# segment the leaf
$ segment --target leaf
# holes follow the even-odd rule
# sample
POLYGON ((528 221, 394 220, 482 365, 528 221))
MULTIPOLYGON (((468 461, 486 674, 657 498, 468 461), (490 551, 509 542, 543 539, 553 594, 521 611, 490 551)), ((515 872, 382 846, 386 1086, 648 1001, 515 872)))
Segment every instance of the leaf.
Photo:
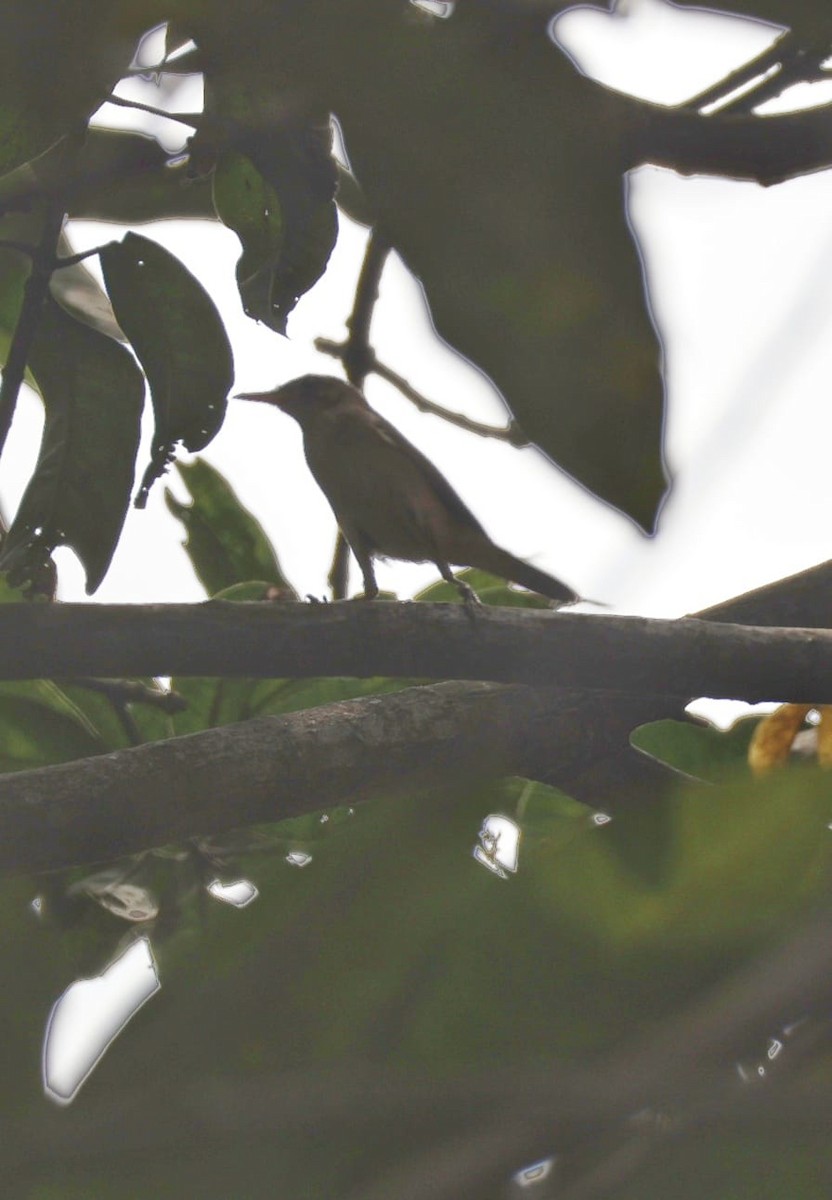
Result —
POLYGON ((14 683, 0 682, 0 772, 10 772, 40 767, 101 753, 110 748, 100 738, 98 732, 62 689, 50 681, 38 680, 14 683))
MULTIPOLYGON (((542 609, 551 608, 551 602, 546 598, 534 593, 512 587, 497 577, 475 568, 468 568, 456 573, 457 577, 468 584, 472 588, 483 603, 488 605, 542 609)), ((458 588, 444 580, 439 580, 418 593, 413 599, 428 602, 461 602, 462 598, 458 588)))
POLYGON ((116 342, 71 318, 50 296, 44 307, 29 364, 44 402, 46 419, 38 462, 0 554, 0 569, 8 570, 13 583, 32 577, 57 545, 68 545, 79 556, 86 573, 86 592, 93 593, 102 581, 118 541, 129 502, 138 443, 144 381, 130 354, 116 342))
POLYGON ((110 243, 100 253, 105 282, 117 319, 133 347, 147 375, 155 416, 152 457, 135 504, 143 508, 150 487, 164 470, 180 440, 188 450, 200 450, 214 437, 224 418, 227 395, 233 381, 233 356, 227 335, 214 303, 199 283, 176 258, 154 241, 130 232, 121 243, 110 243))
POLYGON ((276 270, 284 242, 282 213, 278 194, 246 156, 230 150, 220 157, 213 176, 213 194, 215 209, 221 221, 238 235, 243 249, 235 271, 243 307, 248 315, 269 322, 274 312, 273 289, 276 282, 276 270))
POLYGON ((637 749, 693 777, 713 782, 720 782, 748 769, 748 749, 755 729, 759 723, 759 717, 751 717, 737 721, 728 731, 722 731, 708 724, 696 721, 661 720, 637 727, 630 735, 630 742, 637 749))
MULTIPOLYGON (((323 273, 335 243, 338 227, 335 201, 339 173, 332 155, 332 136, 328 108, 322 108, 323 115, 293 112, 288 107, 275 116, 273 75, 247 79, 244 73, 233 71, 206 75, 206 110, 232 148, 218 152, 213 194, 218 217, 239 235, 244 250, 237 265, 237 280, 245 312, 280 333, 285 333, 287 318, 302 294, 306 293, 323 273)), ((195 153, 202 142, 211 143, 212 133, 192 139, 195 153)))
POLYGON ((135 42, 147 17, 129 4, 114 5, 106 0, 77 0, 72 4, 57 4, 50 0, 6 0, 3 11, 3 37, 0 46, 0 175, 38 156, 65 134, 83 129, 90 114, 97 108, 129 66, 135 42))
MULTIPOLYGON (((50 280, 50 293, 69 314, 101 333, 121 342, 126 340, 115 319, 109 299, 96 279, 83 262, 54 271, 50 280)), ((70 256, 74 251, 63 233, 58 242, 58 253, 60 257, 70 256)))
POLYGON ((133 224, 171 218, 189 218, 216 219, 208 181, 190 178, 185 161, 171 160, 154 139, 141 134, 92 128, 88 133, 84 146, 79 155, 69 189, 68 204, 71 217, 133 224))
POLYGON ((190 505, 181 504, 168 489, 164 495, 169 511, 182 522, 188 535, 185 547, 197 576, 210 597, 236 584, 254 580, 266 582, 286 593, 286 598, 297 599, 297 594, 283 574, 275 552, 260 523, 240 502, 225 478, 205 460, 198 459, 190 464, 177 464, 179 472, 194 499, 190 505))

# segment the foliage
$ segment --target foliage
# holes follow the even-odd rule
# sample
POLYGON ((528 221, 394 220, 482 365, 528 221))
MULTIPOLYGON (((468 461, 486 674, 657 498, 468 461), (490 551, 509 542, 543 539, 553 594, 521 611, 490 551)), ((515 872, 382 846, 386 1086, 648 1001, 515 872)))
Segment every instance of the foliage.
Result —
MULTIPOLYGON (((774 1042, 828 1101, 829 1037, 816 1012, 780 1011, 767 1047, 741 972, 799 933, 828 892, 832 826, 828 782, 820 768, 787 768, 755 781, 746 762, 756 718, 725 732, 684 718, 671 697, 661 719, 637 726, 618 756, 564 792, 535 779, 457 780, 433 792, 332 810, 321 793, 298 819, 147 850, 133 859, 3 883, 0 908, 8 980, 0 1001, 6 1039, 4 1177, 10 1197, 144 1195, 365 1197, 380 1178, 389 1195, 428 1194, 457 1151, 485 1157, 479 1126, 505 1129, 542 1111, 553 1147, 580 1195, 820 1198, 816 1167, 827 1153, 813 1125, 798 1138, 737 1096, 733 1080, 773 1072, 774 1042), (49 1005, 75 977, 100 971, 137 932, 150 936, 165 990, 109 1053, 70 1111, 45 1106, 37 1073, 49 1005), (697 1028, 705 1061, 680 1067, 675 1045, 661 1081, 611 1118, 605 1072, 624 1060, 637 1083, 662 1035, 697 1028), (583 1110, 553 1123, 532 1085, 541 1064, 567 1072, 583 1110), (520 841, 519 870, 508 879, 489 869, 484 823, 491 815, 515 823, 520 841), (206 894, 213 878, 254 880, 259 903, 237 912, 206 894), (616 771, 649 761, 654 788, 633 800, 616 771), (738 1012, 755 1032, 737 1062, 723 1023, 738 1012), (675 1134, 641 1159, 631 1139, 668 1121, 675 1134), (397 1172, 422 1156, 432 1184, 400 1191, 397 1172), (712 1111, 702 1093, 711 1057, 718 1061, 712 1111), (399 1072, 411 1090, 402 1104, 384 1071, 399 1072)), ((97 249, 104 289, 62 238, 66 216, 139 224, 177 216, 223 222, 241 242, 235 282, 244 312, 282 336, 295 304, 325 272, 337 233, 338 207, 378 230, 423 282, 438 332, 491 376, 524 433, 566 472, 649 531, 668 487, 662 459, 663 387, 658 346, 624 202, 624 173, 643 162, 745 175, 763 124, 773 160, 788 146, 788 175, 828 164, 824 138, 773 118, 662 111, 593 85, 545 37, 545 20, 566 4, 459 0, 450 13, 393 0, 239 0, 122 0, 74 4, 12 0, 3 14, 0 84, 0 441, 24 377, 39 390, 47 414, 37 466, 0 551, 0 603, 52 599, 55 547, 74 549, 93 593, 108 570, 132 494, 144 391, 156 426, 137 504, 178 452, 204 449, 222 426, 235 366, 217 307, 175 256, 135 229, 97 249), (150 138, 88 126, 118 81, 148 73, 134 58, 140 37, 162 22, 170 57, 152 66, 159 79, 200 71, 206 111, 182 118, 191 135, 175 160, 150 138), (344 135, 350 168, 334 160, 331 115, 344 135)), ((43 767, 247 720, 400 689, 416 680, 173 678, 168 688, 151 679, 0 681, 0 774, 43 767)), ((284 603, 298 598, 263 530, 215 469, 199 458, 177 466, 192 502, 165 493, 196 574, 213 603, 284 603)), ((817 0, 735 0, 731 8, 794 27, 782 47, 784 73, 818 69, 832 39, 828 8, 817 0)), ((484 603, 536 609, 549 603, 475 570, 464 575, 484 603)), ((355 302, 344 366, 374 366, 355 302)), ((417 599, 459 603, 457 590, 441 579, 417 599)), ((466 1181, 458 1195, 496 1195, 466 1181)))

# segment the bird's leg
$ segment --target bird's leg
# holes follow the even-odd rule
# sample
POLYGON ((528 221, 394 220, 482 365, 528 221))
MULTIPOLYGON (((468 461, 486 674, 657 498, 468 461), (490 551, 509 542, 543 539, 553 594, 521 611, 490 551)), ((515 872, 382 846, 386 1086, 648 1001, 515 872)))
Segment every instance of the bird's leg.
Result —
POLYGON ((351 545, 363 577, 364 595, 364 600, 372 600, 377 597, 379 590, 375 576, 371 553, 362 545, 357 544, 357 539, 351 545))
POLYGON ((448 563, 436 561, 435 563, 443 579, 455 586, 460 593, 467 610, 472 615, 482 603, 473 588, 468 584, 454 575, 448 563))

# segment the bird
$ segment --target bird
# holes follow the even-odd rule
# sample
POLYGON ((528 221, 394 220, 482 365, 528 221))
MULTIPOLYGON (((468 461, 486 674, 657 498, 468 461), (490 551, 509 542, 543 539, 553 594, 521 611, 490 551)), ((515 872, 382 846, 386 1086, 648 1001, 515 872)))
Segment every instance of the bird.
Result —
POLYGON ((440 471, 387 420, 375 411, 356 387, 333 376, 305 375, 267 392, 240 392, 235 398, 269 404, 294 418, 301 427, 306 460, 356 558, 363 577, 364 598, 371 600, 379 594, 372 560, 377 557, 435 564, 443 579, 457 587, 465 600, 476 604, 478 599, 468 584, 454 576, 450 564, 477 568, 518 584, 561 604, 574 602, 580 597, 565 584, 497 546, 440 471))

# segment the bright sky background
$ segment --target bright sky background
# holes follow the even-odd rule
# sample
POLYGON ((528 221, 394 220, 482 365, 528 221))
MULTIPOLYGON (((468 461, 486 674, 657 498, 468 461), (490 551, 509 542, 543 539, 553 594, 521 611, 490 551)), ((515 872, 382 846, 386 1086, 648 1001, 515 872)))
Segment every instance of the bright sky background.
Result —
MULTIPOLYGON (((767 190, 749 183, 680 176, 646 166, 630 177, 628 206, 647 269, 650 301, 665 343, 669 390, 666 454, 676 482, 655 539, 643 537, 628 520, 583 491, 538 453, 471 436, 416 410, 387 384, 370 378, 369 399, 436 462, 497 541, 562 578, 580 592, 627 611, 672 617, 831 557, 828 531, 831 339, 832 175, 826 171, 767 190)), ((575 9, 560 17, 556 35, 588 75, 653 100, 676 104, 763 49, 779 31, 769 25, 651 0, 622 0, 615 14, 592 8, 575 9)), ((214 296, 236 349, 237 390, 263 389, 307 371, 337 372, 337 364, 312 348, 315 336, 343 337, 367 232, 342 217, 339 242, 325 277, 297 306, 284 339, 244 317, 232 276, 239 249, 236 237, 218 224, 167 222, 141 228, 177 254, 214 296)), ((301 593, 324 594, 336 529, 329 508, 305 467, 297 425, 276 412, 231 401, 224 428, 203 455, 222 471, 270 532, 286 572, 301 593)), ((419 283, 391 255, 371 334, 379 356, 433 400, 481 419, 501 424, 505 412, 498 395, 480 372, 436 339, 419 283)), ((182 549, 181 525, 168 515, 158 483, 144 512, 131 511, 112 568, 94 599, 107 602, 197 600, 203 597, 182 549)), ((40 403, 29 396, 21 403, 4 461, 4 511, 13 513, 37 452, 40 403)), ((406 597, 435 576, 431 565, 379 564, 379 583, 406 597)), ((70 551, 58 551, 62 600, 84 599, 83 575, 70 551)), ((120 234, 117 227, 75 222, 70 235, 79 250, 120 234)), ((175 97, 179 109, 198 108, 198 84, 175 97)), ((120 124, 131 115, 108 107, 107 122, 120 124)), ((173 471, 168 484, 185 496, 173 471)))

